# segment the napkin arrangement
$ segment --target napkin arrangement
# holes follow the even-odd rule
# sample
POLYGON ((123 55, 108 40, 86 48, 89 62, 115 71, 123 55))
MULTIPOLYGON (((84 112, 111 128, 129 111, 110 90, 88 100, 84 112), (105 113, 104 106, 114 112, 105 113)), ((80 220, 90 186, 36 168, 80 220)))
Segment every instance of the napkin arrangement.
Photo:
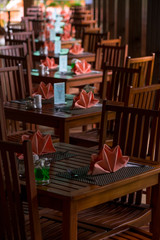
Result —
POLYGON ((67 40, 71 40, 72 38, 69 32, 64 32, 63 36, 62 34, 61 37, 62 42, 63 41, 67 40))
POLYGON ((47 23, 46 26, 46 30, 52 29, 56 28, 50 23, 47 23))
POLYGON ((45 48, 47 46, 48 47, 48 51, 53 52, 55 48, 55 44, 51 41, 45 41, 44 46, 45 48))
POLYGON ((43 82, 41 82, 38 87, 32 95, 33 96, 37 94, 38 94, 42 95, 42 99, 49 99, 53 97, 54 95, 54 91, 53 87, 51 83, 48 83, 47 85, 43 82))
POLYGON ((78 95, 80 96, 74 97, 73 102, 72 108, 89 108, 93 106, 99 102, 99 100, 94 98, 94 95, 92 91, 88 92, 88 93, 84 90, 82 90, 80 94, 78 95))
POLYGON ((42 64, 50 69, 54 69, 58 67, 57 66, 59 65, 55 64, 55 62, 54 58, 51 58, 51 59, 47 57, 45 58, 47 59, 39 61, 42 63, 40 64, 42 64))
POLYGON ((71 70, 77 75, 78 75, 91 72, 91 64, 87 63, 87 61, 85 60, 81 60, 83 61, 77 61, 73 69, 71 70))
POLYGON ((76 44, 76 43, 70 48, 69 52, 75 55, 78 54, 82 53, 84 50, 85 49, 81 47, 81 44, 76 44))
POLYGON ((22 141, 27 140, 31 140, 32 148, 32 150, 33 154, 42 155, 48 153, 56 152, 56 151, 53 145, 52 144, 52 140, 50 135, 47 135, 43 136, 41 132, 39 130, 32 135, 31 136, 27 135, 22 135, 22 141))
POLYGON ((105 143, 103 147, 99 154, 92 154, 91 159, 90 168, 88 174, 89 175, 94 175, 108 173, 114 172, 125 166, 129 160, 129 157, 127 156, 122 156, 122 152, 119 145, 112 149, 108 146, 105 143))
POLYGON ((67 25, 66 23, 63 29, 65 33, 66 32, 70 33, 71 31, 71 24, 69 23, 67 25))

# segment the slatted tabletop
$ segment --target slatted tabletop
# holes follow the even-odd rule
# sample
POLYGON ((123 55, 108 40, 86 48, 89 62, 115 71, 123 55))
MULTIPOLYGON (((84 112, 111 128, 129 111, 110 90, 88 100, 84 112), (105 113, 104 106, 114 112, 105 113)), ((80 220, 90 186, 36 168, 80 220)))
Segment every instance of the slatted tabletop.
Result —
MULTIPOLYGON (((81 44, 82 40, 81 39, 77 39, 73 38, 74 39, 61 41, 61 48, 71 48, 73 44, 77 43, 80 44, 81 44)), ((38 39, 35 39, 36 49, 40 49, 41 46, 45 44, 43 43, 46 42, 38 39)))
POLYGON ((67 68, 69 68, 68 72, 64 73, 59 72, 58 69, 52 70, 49 71, 49 74, 41 75, 38 70, 32 70, 31 75, 32 73, 32 81, 35 83, 39 83, 42 81, 46 83, 46 84, 50 83, 52 84, 58 82, 65 82, 66 89, 66 93, 69 93, 69 89, 72 87, 78 87, 82 86, 96 83, 100 83, 102 82, 103 72, 101 71, 97 71, 93 70, 89 73, 85 74, 77 75, 72 72, 70 66, 67 68))
MULTIPOLYGON (((69 53, 68 56, 68 64, 71 64, 72 59, 75 58, 81 60, 86 60, 88 62, 95 62, 95 53, 86 52, 82 52, 84 53, 74 55, 74 54, 69 53)), ((33 60, 37 62, 41 62, 39 61, 42 60, 46 58, 46 55, 42 54, 40 54, 40 51, 35 51, 33 54, 33 60)), ((59 54, 54 54, 54 52, 49 52, 47 57, 54 58, 56 63, 59 64, 59 54)))
POLYGON ((92 124, 96 122, 100 122, 101 120, 101 113, 102 107, 103 106, 99 105, 96 107, 91 108, 87 109, 72 110, 70 109, 73 100, 69 101, 70 103, 70 108, 68 102, 68 107, 64 106, 64 108, 59 108, 55 106, 54 107, 53 99, 52 102, 42 104, 42 109, 38 109, 30 110, 26 109, 25 102, 19 102, 15 101, 11 102, 7 102, 4 107, 5 107, 5 113, 7 118, 10 119, 26 122, 30 123, 34 123, 39 125, 51 127, 59 129, 60 139, 60 141, 64 142, 69 143, 69 129, 74 127, 83 126, 85 122, 85 124, 92 124))
POLYGON ((45 186, 37 186, 38 192, 39 204, 44 207, 48 207, 59 210, 63 212, 63 239, 68 240, 77 240, 77 218, 78 212, 84 209, 95 206, 104 202, 109 201, 122 196, 129 193, 142 189, 146 187, 156 185, 153 189, 153 195, 154 199, 153 204, 153 216, 152 220, 154 225, 154 230, 159 229, 158 221, 160 217, 159 205, 157 204, 159 200, 160 195, 160 191, 158 183, 159 175, 160 171, 160 167, 154 167, 147 171, 143 173, 138 173, 134 176, 131 177, 127 176, 120 180, 101 186, 94 184, 90 184, 85 182, 77 181, 77 179, 72 178, 70 179, 62 177, 58 174, 67 171, 74 171, 74 169, 86 167, 90 162, 91 158, 91 154, 96 151, 86 148, 63 143, 56 143, 55 145, 56 151, 63 152, 68 152, 74 154, 74 156, 61 160, 52 163, 51 166, 50 173, 51 181, 49 185, 45 186))

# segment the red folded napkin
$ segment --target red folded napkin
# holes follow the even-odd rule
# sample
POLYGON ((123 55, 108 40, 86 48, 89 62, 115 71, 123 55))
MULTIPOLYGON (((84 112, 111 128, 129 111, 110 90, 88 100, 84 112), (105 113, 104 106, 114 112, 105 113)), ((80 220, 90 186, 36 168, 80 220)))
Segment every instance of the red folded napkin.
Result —
POLYGON ((69 32, 64 32, 63 36, 62 34, 61 37, 62 42, 63 41, 67 40, 71 40, 72 38, 69 32))
POLYGON ((89 108, 93 106, 99 102, 99 100, 94 98, 94 95, 92 91, 91 90, 88 94, 85 90, 82 90, 80 94, 78 95, 80 96, 74 97, 73 102, 72 108, 89 108))
POLYGON ((48 47, 48 51, 49 51, 53 52, 55 47, 55 44, 51 41, 47 41, 44 43, 44 47, 48 46, 46 47, 48 47))
POLYGON ((69 23, 67 24, 65 24, 64 29, 63 28, 64 32, 66 32, 70 33, 71 31, 71 24, 69 23))
POLYGON ((87 63, 87 61, 85 60, 81 60, 83 61, 77 61, 73 69, 71 70, 77 75, 78 75, 91 72, 91 64, 87 63))
POLYGON ((32 148, 32 150, 33 154, 42 155, 46 153, 49 153, 56 152, 56 151, 53 145, 52 144, 52 140, 50 135, 47 135, 43 136, 41 132, 38 130, 37 132, 30 136, 28 135, 23 135, 22 137, 22 141, 27 140, 31 140, 32 148))
POLYGON ((129 160, 129 157, 127 156, 122 156, 122 152, 119 145, 112 149, 108 146, 105 143, 102 150, 98 155, 96 154, 92 154, 91 159, 90 168, 88 174, 90 175, 94 175, 107 173, 114 172, 125 166, 129 160))
POLYGON ((75 55, 78 54, 82 53, 84 50, 85 49, 81 47, 81 44, 76 44, 76 43, 70 48, 69 52, 75 55))
POLYGON ((38 87, 32 95, 33 96, 37 94, 38 94, 42 95, 42 99, 49 99, 53 97, 54 95, 54 91, 53 87, 51 83, 48 83, 47 85, 43 82, 41 82, 38 87))
POLYGON ((43 60, 40 61, 42 65, 43 64, 45 67, 46 65, 49 69, 53 69, 57 68, 57 66, 59 65, 55 64, 55 62, 54 58, 51 58, 51 59, 47 57, 45 58, 47 59, 43 60))
POLYGON ((50 23, 47 23, 45 27, 46 27, 46 30, 52 29, 56 28, 50 23))

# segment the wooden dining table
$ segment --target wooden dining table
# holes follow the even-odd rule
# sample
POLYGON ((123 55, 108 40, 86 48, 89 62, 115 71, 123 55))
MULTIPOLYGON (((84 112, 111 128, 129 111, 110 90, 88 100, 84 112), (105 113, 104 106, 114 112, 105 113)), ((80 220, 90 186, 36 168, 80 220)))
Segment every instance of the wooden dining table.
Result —
POLYGON ((95 123, 100 123, 101 117, 102 105, 100 104, 90 108, 86 109, 71 109, 73 101, 73 95, 66 95, 66 105, 54 105, 54 99, 47 100, 42 103, 42 109, 34 109, 32 110, 26 109, 25 100, 20 101, 18 100, 7 102, 4 106, 5 110, 6 118, 24 122, 28 123, 32 123, 53 128, 59 129, 59 136, 61 142, 69 143, 69 130, 72 128, 95 123))
MULTIPOLYGON (((82 42, 82 40, 81 39, 77 39, 73 38, 69 40, 65 40, 61 41, 61 48, 67 48, 68 49, 72 47, 72 45, 76 43, 81 44, 82 42)), ((43 46, 45 41, 37 39, 35 39, 36 49, 39 50, 41 46, 43 46)))
MULTIPOLYGON (((72 59, 74 59, 85 60, 90 63, 95 62, 95 53, 87 52, 83 52, 79 54, 74 55, 76 54, 74 54, 68 53, 68 63, 70 66, 72 59)), ((32 57, 33 57, 33 61, 39 63, 40 63, 40 61, 45 59, 46 57, 46 55, 40 53, 40 51, 34 51, 32 57)), ((47 56, 50 58, 54 58, 55 59, 55 63, 58 64, 59 64, 59 54, 54 54, 54 52, 49 52, 47 56)))
POLYGON ((102 82, 103 72, 101 71, 92 70, 90 73, 77 75, 72 72, 71 73, 71 68, 72 67, 68 66, 68 71, 64 73, 59 72, 58 69, 52 70, 50 70, 48 74, 42 75, 40 74, 38 70, 34 69, 31 72, 32 78, 32 82, 38 84, 43 81, 43 82, 47 84, 49 83, 53 84, 59 82, 65 82, 66 92, 68 95, 70 92, 70 88, 76 87, 80 87, 91 84, 100 83, 102 82))
POLYGON ((159 180, 160 166, 146 166, 142 165, 138 167, 134 167, 134 171, 132 171, 131 167, 125 167, 119 170, 120 176, 121 177, 117 178, 117 172, 94 176, 87 175, 92 154, 95 153, 95 150, 64 143, 56 143, 54 144, 57 154, 63 153, 65 158, 57 160, 55 156, 50 169, 50 183, 45 186, 37 186, 39 205, 43 207, 52 208, 62 212, 62 223, 63 233, 62 240, 77 240, 77 229, 78 213, 83 210, 112 200, 133 192, 152 186, 152 217, 151 221, 152 223, 153 239, 160 239, 160 187, 159 180), (68 156, 64 155, 69 154, 68 156))

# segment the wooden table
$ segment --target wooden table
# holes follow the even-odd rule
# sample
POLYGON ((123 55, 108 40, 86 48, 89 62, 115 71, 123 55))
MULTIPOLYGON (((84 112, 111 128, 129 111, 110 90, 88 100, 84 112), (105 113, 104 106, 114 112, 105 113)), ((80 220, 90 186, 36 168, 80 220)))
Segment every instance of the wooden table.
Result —
POLYGON ((62 211, 63 215, 63 240, 77 240, 77 220, 78 212, 87 208, 92 207, 125 195, 150 186, 154 186, 152 189, 152 201, 153 211, 152 215, 153 235, 153 239, 160 239, 160 187, 159 180, 160 166, 148 171, 144 173, 130 177, 117 181, 101 186, 96 185, 78 181, 74 178, 70 179, 65 178, 56 175, 60 172, 64 172, 68 169, 72 170, 80 167, 84 167, 90 163, 91 155, 93 152, 93 150, 76 146, 60 143, 56 143, 55 147, 57 151, 68 151, 77 155, 71 158, 58 161, 54 163, 51 167, 50 175, 51 181, 49 185, 45 186, 38 186, 38 197, 40 206, 51 208, 62 211))
POLYGON ((72 72, 71 71, 69 66, 69 70, 67 73, 63 74, 57 71, 49 71, 49 74, 41 75, 40 76, 39 71, 32 70, 31 74, 32 76, 32 82, 34 83, 38 83, 38 84, 42 81, 46 83, 46 84, 50 83, 53 84, 57 82, 65 82, 66 89, 66 93, 70 93, 69 90, 70 88, 75 87, 79 87, 90 84, 101 83, 102 81, 103 72, 101 71, 96 71, 92 70, 90 73, 86 74, 77 75, 72 72))
MULTIPOLYGON (((61 41, 61 48, 67 48, 67 49, 72 47, 73 44, 77 43, 81 44, 82 40, 81 39, 77 39, 73 38, 74 39, 61 41)), ((39 50, 41 46, 43 46, 45 41, 40 40, 36 39, 35 38, 36 49, 39 50)))
MULTIPOLYGON (((83 52, 83 53, 75 55, 70 53, 68 55, 68 62, 69 66, 71 64, 71 60, 74 58, 81 60, 85 60, 90 63, 95 62, 95 53, 85 52, 83 52)), ((32 56, 33 56, 33 61, 36 62, 40 63, 40 60, 43 60, 47 57, 44 54, 40 54, 40 51, 35 51, 32 56)), ((49 52, 48 55, 48 57, 53 58, 54 58, 56 63, 59 64, 59 54, 54 54, 54 52, 49 52)))
MULTIPOLYGON (((63 112, 58 110, 60 109, 54 107, 53 103, 51 104, 44 104, 42 105, 42 109, 38 110, 39 109, 31 110, 26 110, 25 106, 26 105, 13 102, 9 102, 5 104, 5 110, 6 118, 15 120, 20 121, 37 124, 39 125, 51 127, 59 129, 60 141, 63 142, 69 143, 69 129, 72 128, 89 124, 97 123, 101 121, 101 105, 98 107, 91 108, 88 110, 83 109, 79 114, 75 109, 71 114, 69 111, 63 112)), ((73 100, 67 100, 68 102, 68 106, 72 105, 73 100)))

